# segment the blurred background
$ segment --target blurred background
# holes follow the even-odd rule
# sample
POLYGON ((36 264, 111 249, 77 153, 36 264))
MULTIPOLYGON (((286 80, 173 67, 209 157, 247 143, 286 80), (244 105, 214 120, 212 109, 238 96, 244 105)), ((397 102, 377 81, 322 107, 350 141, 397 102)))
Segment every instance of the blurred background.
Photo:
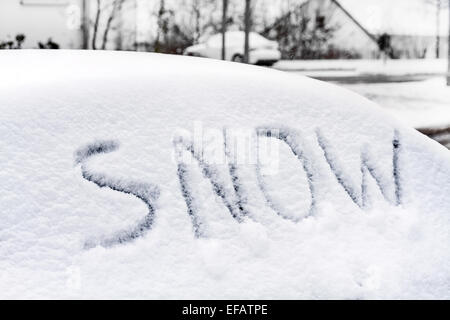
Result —
POLYGON ((121 50, 187 55, 256 64, 337 84, 359 93, 376 102, 397 118, 450 148, 450 57, 449 40, 450 0, 183 0, 0 0, 0 49, 66 49, 121 50))

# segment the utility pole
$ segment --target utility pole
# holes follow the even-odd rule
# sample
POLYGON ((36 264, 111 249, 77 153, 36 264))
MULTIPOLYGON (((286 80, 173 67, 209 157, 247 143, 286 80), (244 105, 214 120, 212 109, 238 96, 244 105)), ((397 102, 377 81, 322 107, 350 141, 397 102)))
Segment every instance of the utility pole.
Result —
POLYGON ((448 64, 447 81, 447 85, 450 86, 450 0, 449 1, 448 5, 449 19, 449 26, 448 43, 448 64))
POLYGON ((222 36, 222 49, 221 56, 222 60, 225 60, 226 58, 226 51, 225 47, 226 45, 225 41, 225 37, 227 26, 227 16, 228 0, 223 0, 222 3, 222 24, 221 28, 222 36))
POLYGON ((249 37, 251 25, 251 0, 245 0, 245 6, 244 23, 245 31, 244 52, 244 61, 245 63, 249 63, 249 37))
POLYGON ((436 58, 439 59, 440 57, 440 22, 441 4, 441 0, 437 0, 436 7, 437 12, 435 13, 437 14, 436 19, 436 58))
POLYGON ((89 45, 89 16, 87 0, 82 0, 81 3, 81 20, 82 44, 82 49, 88 49, 89 45))

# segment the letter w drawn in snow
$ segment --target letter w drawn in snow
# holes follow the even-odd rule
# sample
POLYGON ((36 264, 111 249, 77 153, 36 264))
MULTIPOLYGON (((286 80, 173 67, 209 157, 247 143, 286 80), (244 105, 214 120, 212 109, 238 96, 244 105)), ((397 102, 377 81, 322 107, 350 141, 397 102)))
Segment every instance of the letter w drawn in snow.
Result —
POLYGON ((86 162, 91 157, 99 154, 113 152, 120 146, 116 141, 97 141, 80 149, 75 153, 76 163, 81 165, 81 170, 83 178, 94 183, 101 188, 107 187, 113 190, 134 196, 146 204, 148 211, 145 217, 134 226, 118 232, 113 235, 97 241, 88 241, 84 244, 86 249, 100 245, 107 247, 132 241, 144 235, 147 231, 151 229, 153 223, 155 211, 154 204, 158 198, 160 193, 159 188, 155 185, 146 183, 123 179, 114 178, 101 173, 90 170, 86 162))
POLYGON ((399 166, 399 155, 401 147, 398 131, 394 131, 394 135, 392 141, 393 158, 392 163, 392 173, 387 175, 376 168, 377 166, 369 155, 367 148, 363 149, 361 153, 361 169, 362 179, 360 187, 353 185, 345 174, 342 166, 332 152, 332 146, 328 140, 323 135, 320 130, 316 130, 317 139, 318 143, 322 150, 325 158, 331 170, 335 176, 338 182, 356 205, 363 209, 368 207, 368 194, 367 181, 369 173, 373 177, 385 200, 394 205, 401 205, 401 192, 399 166))

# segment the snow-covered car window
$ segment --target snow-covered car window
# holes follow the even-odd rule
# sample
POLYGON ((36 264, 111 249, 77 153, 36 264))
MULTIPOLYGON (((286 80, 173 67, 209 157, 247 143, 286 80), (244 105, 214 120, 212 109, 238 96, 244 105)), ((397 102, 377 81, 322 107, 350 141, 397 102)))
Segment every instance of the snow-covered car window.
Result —
POLYGON ((13 50, 0 53, 0 68, 7 81, 0 82, 0 164, 0 205, 0 251, 2 272, 0 296, 61 297, 147 297, 234 298, 263 297, 350 298, 447 297, 449 266, 450 155, 447 149, 391 117, 379 107, 361 96, 334 85, 267 68, 190 57, 120 52, 56 51, 13 50), (66 286, 67 273, 81 276, 80 288, 66 286))

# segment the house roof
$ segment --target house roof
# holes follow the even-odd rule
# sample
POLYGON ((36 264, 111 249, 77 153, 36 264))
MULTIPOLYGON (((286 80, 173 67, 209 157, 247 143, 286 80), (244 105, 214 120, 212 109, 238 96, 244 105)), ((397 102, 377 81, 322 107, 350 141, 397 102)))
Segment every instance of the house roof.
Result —
MULTIPOLYGON (((340 6, 353 20, 358 25, 363 29, 363 31, 375 36, 385 33, 397 35, 436 36, 436 5, 432 4, 433 0, 332 0, 340 6)), ((287 14, 295 6, 303 5, 309 1, 318 1, 316 0, 268 0, 256 2, 256 6, 262 5, 262 7, 270 17, 274 18, 287 14)), ((447 36, 449 31, 449 17, 447 0, 440 0, 444 7, 441 9, 440 20, 440 28, 439 32, 441 36, 447 36)))
MULTIPOLYGON (((425 0, 363 0, 338 0, 342 7, 347 11, 372 34, 378 34, 385 33, 400 35, 432 36, 436 35, 436 6, 425 0)), ((448 6, 441 9, 440 20, 440 28, 439 32, 441 36, 447 35, 449 28, 449 21, 448 6)), ((441 2, 445 4, 446 0, 441 2)))

